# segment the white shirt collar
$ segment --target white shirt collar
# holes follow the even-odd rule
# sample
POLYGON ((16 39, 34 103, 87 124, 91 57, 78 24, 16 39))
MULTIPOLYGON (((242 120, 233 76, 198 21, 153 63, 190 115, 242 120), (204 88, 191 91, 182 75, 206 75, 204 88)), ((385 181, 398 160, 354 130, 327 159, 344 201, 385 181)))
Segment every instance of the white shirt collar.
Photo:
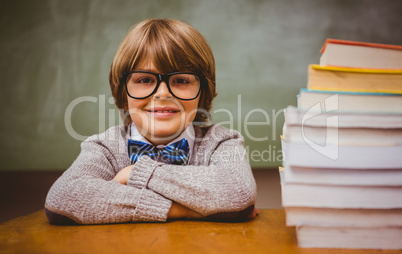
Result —
MULTIPOLYGON (((190 124, 179 136, 170 142, 166 145, 159 145, 155 147, 159 148, 163 148, 184 138, 187 140, 189 147, 190 151, 189 152, 189 158, 191 158, 193 150, 194 143, 195 137, 195 132, 193 124, 190 124)), ((151 144, 146 138, 141 135, 137 129, 135 124, 132 121, 130 128, 131 133, 130 138, 131 139, 151 144)))

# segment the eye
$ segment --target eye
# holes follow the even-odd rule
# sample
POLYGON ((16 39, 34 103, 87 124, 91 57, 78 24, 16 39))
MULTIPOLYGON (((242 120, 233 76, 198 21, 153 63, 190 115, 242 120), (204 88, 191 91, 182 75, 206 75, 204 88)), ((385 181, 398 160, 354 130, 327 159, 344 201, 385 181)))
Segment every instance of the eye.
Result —
POLYGON ((138 85, 155 85, 156 83, 156 77, 155 77, 152 75, 144 73, 133 73, 129 78, 129 83, 135 84, 138 85))
POLYGON ((190 84, 191 80, 190 79, 189 75, 185 76, 187 75, 183 75, 179 76, 176 76, 172 77, 171 81, 169 82, 173 85, 181 85, 181 86, 190 84))
POLYGON ((153 83, 153 80, 149 77, 143 77, 145 78, 141 78, 136 81, 136 83, 146 84, 153 83))
POLYGON ((173 82, 177 84, 188 84, 189 82, 189 81, 183 78, 178 78, 173 81, 173 82))

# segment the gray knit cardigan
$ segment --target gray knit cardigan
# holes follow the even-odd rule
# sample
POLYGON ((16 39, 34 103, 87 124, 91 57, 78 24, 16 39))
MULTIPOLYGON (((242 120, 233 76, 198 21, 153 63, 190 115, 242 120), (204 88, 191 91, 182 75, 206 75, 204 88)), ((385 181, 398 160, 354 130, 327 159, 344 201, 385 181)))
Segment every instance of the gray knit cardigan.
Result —
POLYGON ((195 126, 196 137, 189 165, 170 165, 155 161, 144 155, 134 164, 126 186, 112 180, 120 170, 130 165, 127 147, 127 140, 130 136, 123 126, 115 126, 101 134, 92 136, 81 144, 81 153, 71 166, 52 186, 47 196, 45 206, 46 214, 51 224, 95 224, 149 221, 165 221, 173 200, 211 219, 238 219, 245 218, 252 212, 256 198, 256 185, 244 146, 244 139, 237 131, 231 130, 218 125, 203 127, 195 126))

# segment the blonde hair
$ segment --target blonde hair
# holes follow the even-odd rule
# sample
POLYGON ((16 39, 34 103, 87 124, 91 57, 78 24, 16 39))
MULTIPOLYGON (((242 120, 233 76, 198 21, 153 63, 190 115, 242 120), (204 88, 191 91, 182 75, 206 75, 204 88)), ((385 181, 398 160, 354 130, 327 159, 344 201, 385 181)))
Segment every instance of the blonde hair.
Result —
MULTIPOLYGON (((210 117, 204 112, 209 112, 212 107, 212 100, 216 97, 215 70, 215 63, 212 51, 203 36, 193 27, 183 22, 177 20, 163 19, 148 19, 134 26, 128 33, 122 42, 114 58, 109 75, 109 82, 116 106, 120 109, 128 110, 127 105, 127 96, 125 88, 121 78, 123 73, 134 70, 143 63, 150 60, 157 69, 163 73, 168 73, 180 71, 188 71, 205 77, 207 81, 207 85, 202 88, 198 108, 201 109, 197 114, 194 121, 201 122, 206 122, 210 117)), ((126 128, 131 122, 131 117, 124 117, 126 128)))

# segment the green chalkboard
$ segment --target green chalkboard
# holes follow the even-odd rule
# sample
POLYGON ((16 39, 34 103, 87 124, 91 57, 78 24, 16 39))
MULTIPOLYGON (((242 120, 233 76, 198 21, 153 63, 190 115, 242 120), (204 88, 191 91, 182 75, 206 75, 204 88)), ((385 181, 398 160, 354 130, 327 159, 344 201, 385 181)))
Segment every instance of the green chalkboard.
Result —
POLYGON ((0 139, 1 170, 67 169, 80 151, 79 143, 86 136, 101 132, 113 125, 119 124, 119 116, 111 100, 108 82, 108 74, 111 62, 119 44, 130 27, 147 18, 171 18, 183 20, 198 29, 210 44, 216 58, 218 96, 214 102, 212 113, 213 121, 240 130, 245 137, 252 167, 275 167, 281 165, 280 136, 283 123, 282 110, 288 105, 295 105, 298 90, 306 86, 308 63, 318 63, 322 44, 326 38, 333 38, 402 45, 402 1, 396 0, 379 1, 375 0, 286 0, 230 0, 214 1, 176 0, 172 1, 160 0, 120 0, 116 1, 102 0, 22 0, 2 0, 0 11, 0 55, 1 90, 0 111, 1 120, 0 139))

